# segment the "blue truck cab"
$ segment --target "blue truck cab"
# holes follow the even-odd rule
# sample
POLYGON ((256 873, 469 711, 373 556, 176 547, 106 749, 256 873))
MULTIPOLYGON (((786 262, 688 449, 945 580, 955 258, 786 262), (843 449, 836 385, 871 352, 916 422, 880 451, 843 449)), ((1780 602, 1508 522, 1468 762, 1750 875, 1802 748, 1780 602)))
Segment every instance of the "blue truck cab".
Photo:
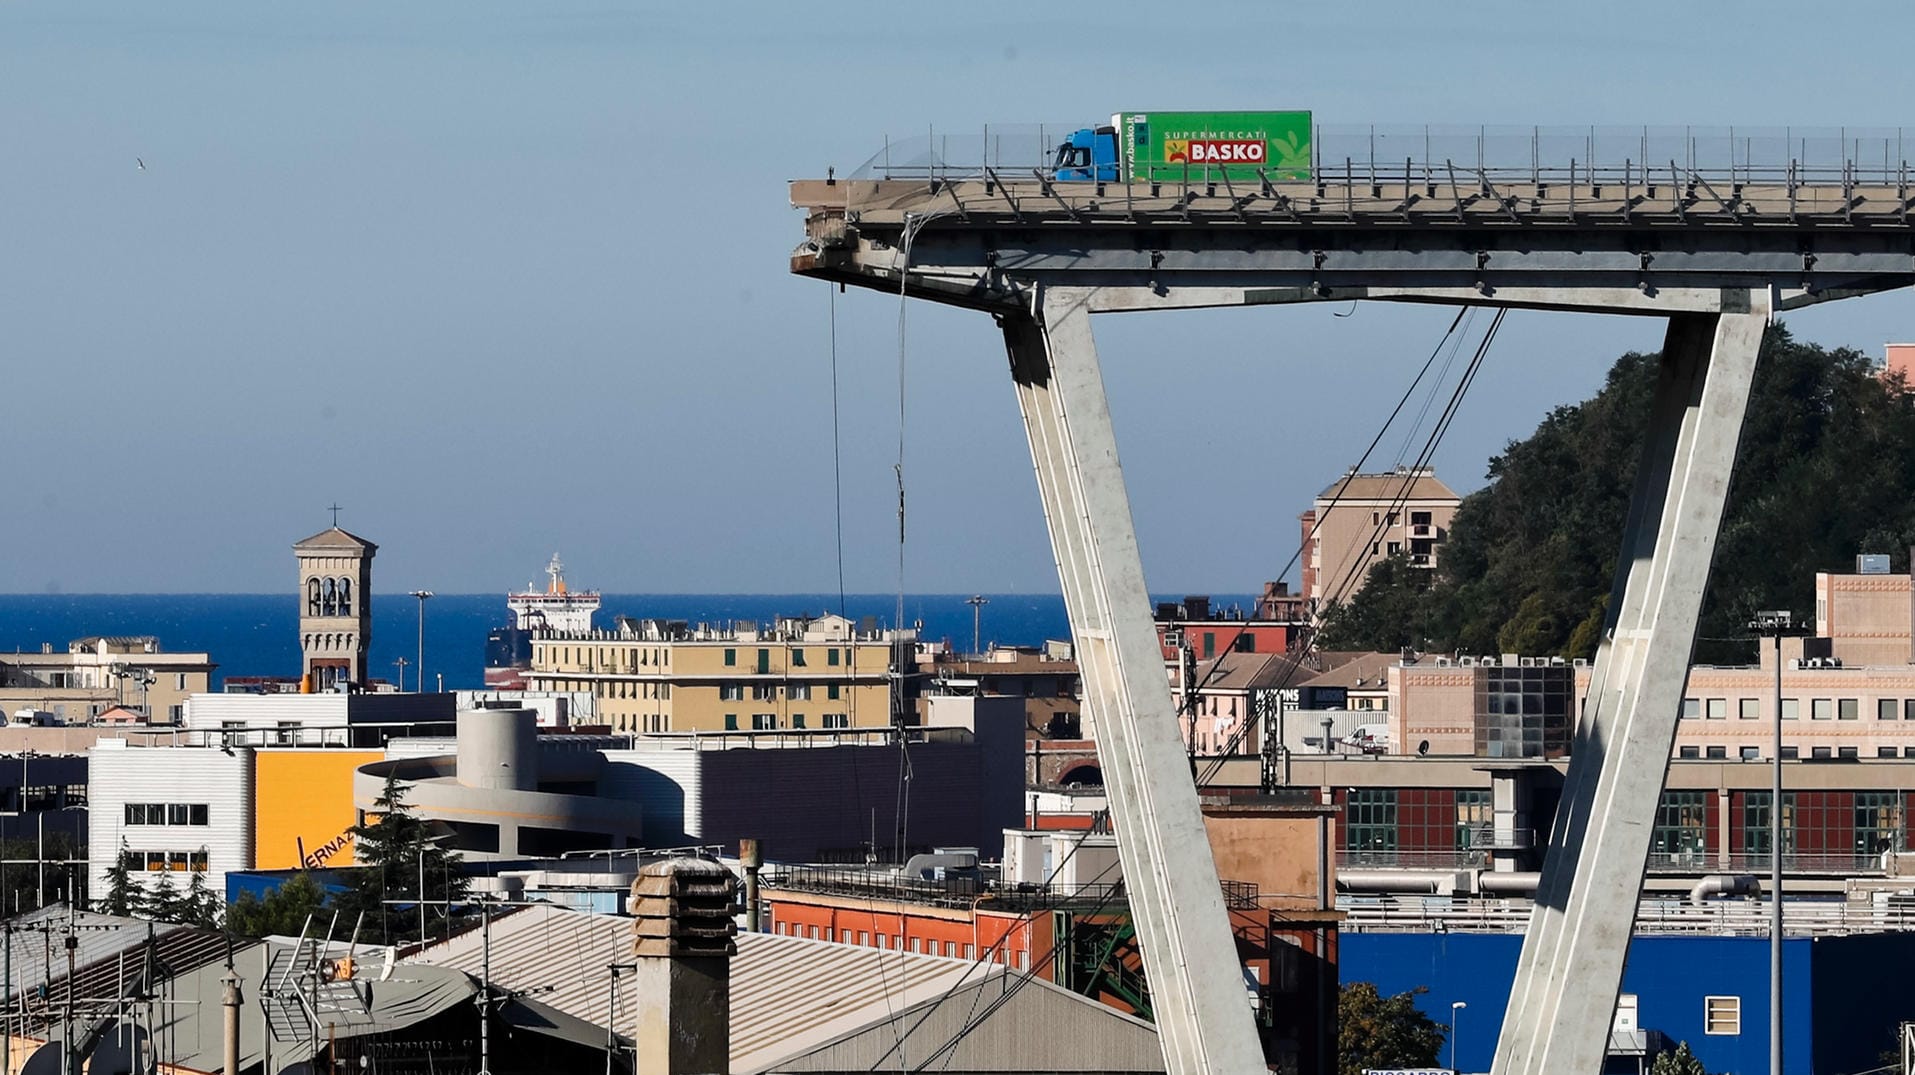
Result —
POLYGON ((1082 181, 1115 182, 1120 180, 1118 145, 1115 126, 1080 129, 1072 133, 1057 149, 1051 176, 1058 181, 1082 181))

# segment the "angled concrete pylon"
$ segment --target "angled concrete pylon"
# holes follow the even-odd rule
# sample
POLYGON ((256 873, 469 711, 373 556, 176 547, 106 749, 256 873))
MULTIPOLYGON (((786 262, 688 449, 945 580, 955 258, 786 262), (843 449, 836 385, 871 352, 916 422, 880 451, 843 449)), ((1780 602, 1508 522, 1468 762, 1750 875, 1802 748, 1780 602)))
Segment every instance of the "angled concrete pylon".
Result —
POLYGON ((1119 845, 1131 915, 1139 940, 1159 1036, 1170 1075, 1246 1075, 1266 1070, 1193 781, 1183 752, 1156 636, 1090 323, 1088 289, 1036 289, 1029 313, 1000 317, 1075 642, 1086 715, 1092 723, 1119 845))
POLYGON ((1628 943, 1633 930, 1654 819, 1675 735, 1700 610, 1763 333, 1772 312, 1768 290, 1726 290, 1718 313, 1677 313, 1670 318, 1647 435, 1627 518, 1602 644, 1572 745, 1571 761, 1492 1069, 1493 1075, 1598 1075, 1605 1056, 1628 943))

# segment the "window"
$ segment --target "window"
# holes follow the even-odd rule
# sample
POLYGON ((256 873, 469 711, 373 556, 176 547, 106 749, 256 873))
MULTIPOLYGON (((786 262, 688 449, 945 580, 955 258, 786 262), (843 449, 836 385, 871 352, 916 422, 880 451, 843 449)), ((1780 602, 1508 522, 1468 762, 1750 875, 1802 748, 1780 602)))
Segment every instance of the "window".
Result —
POLYGON ((843 729, 848 728, 848 715, 843 713, 836 714, 823 714, 821 726, 826 729, 843 729))
POLYGON ((1754 746, 1744 746, 1739 748, 1739 757, 1743 760, 1758 760, 1760 756, 1759 748, 1754 746))
POLYGON ((827 696, 829 700, 839 700, 841 696, 840 692, 842 688, 837 684, 829 684, 827 690, 827 696))
POLYGON ((189 857, 190 869, 194 872, 206 872, 209 868, 209 853, 203 850, 190 853, 189 857))
POLYGON ((1410 513, 1411 525, 1416 526, 1428 526, 1432 524, 1432 513, 1428 511, 1413 511, 1410 513))
POLYGON ((1900 703, 1897 699, 1884 698, 1878 699, 1877 710, 1877 720, 1893 721, 1897 719, 1900 703))
POLYGON ((1760 708, 1760 700, 1755 698, 1743 698, 1739 700, 1738 715, 1741 720, 1752 720, 1759 719, 1761 715, 1760 708))
POLYGON ((1705 707, 1705 718, 1711 720, 1724 720, 1727 716, 1727 700, 1723 698, 1711 698, 1706 700, 1705 707))
POLYGON ((1858 758, 1858 748, 1853 746, 1843 746, 1838 748, 1837 757, 1845 759, 1854 759, 1858 758))
POLYGON ((145 853, 145 870, 152 872, 163 871, 166 867, 166 853, 149 851, 145 853))
POLYGON ((1838 700, 1838 720, 1857 720, 1859 716, 1859 700, 1854 698, 1844 698, 1838 700))
POLYGON ((812 696, 812 689, 810 684, 801 683, 789 685, 788 696, 790 700, 810 700, 812 696))
POLYGON ((1397 541, 1391 541, 1386 544, 1388 555, 1395 556, 1401 552, 1401 543, 1397 541))
POLYGON ((800 713, 793 713, 791 719, 791 728, 803 730, 806 727, 804 714, 800 713))
POLYGON ((1487 836, 1493 834, 1494 820, 1490 789, 1459 789, 1454 792, 1456 809, 1455 834, 1455 847, 1460 850, 1470 849, 1475 845, 1479 834, 1487 836))
POLYGON ((1830 720, 1833 716, 1833 704, 1831 699, 1824 698, 1812 699, 1812 707, 1811 720, 1830 720))
POLYGON ((724 715, 724 726, 725 730, 730 731, 738 730, 738 716, 734 713, 729 713, 724 715))
POLYGON ((1799 700, 1792 698, 1782 699, 1782 720, 1793 720, 1799 718, 1799 700))
POLYGON ((1904 701, 1903 720, 1915 721, 1915 698, 1911 698, 1904 701))
POLYGON ((1681 714, 1681 719, 1697 719, 1701 713, 1699 700, 1694 698, 1685 698, 1682 703, 1681 714))
POLYGON ((751 689, 751 698, 755 701, 765 701, 776 700, 776 687, 772 684, 752 684, 751 689))
POLYGON ((1679 757, 1685 759, 1696 759, 1700 757, 1699 748, 1695 746, 1683 746, 1679 748, 1679 757))
POLYGON ((756 670, 758 674, 768 674, 770 670, 769 648, 759 648, 757 651, 756 670))
POLYGON ((777 726, 777 718, 775 713, 753 713, 752 718, 752 730, 757 731, 775 730, 777 726))
POLYGON ((720 700, 743 700, 744 685, 740 683, 726 683, 720 685, 720 700))
POLYGON ((1735 996, 1705 996, 1704 1027, 1705 1035, 1738 1035, 1740 1031, 1740 998, 1735 996))
POLYGON ((1652 863, 1658 865, 1700 866, 1707 847, 1706 798, 1711 794, 1700 790, 1663 791, 1658 804, 1650 849, 1652 863))
POLYGON ((1799 756, 1799 748, 1795 746, 1783 746, 1781 750, 1781 757, 1785 760, 1796 760, 1799 756))
POLYGON ((1812 759, 1828 759, 1832 757, 1832 751, 1830 747, 1824 746, 1812 747, 1812 759))
POLYGON ((1711 745, 1706 748, 1705 756, 1710 759, 1726 759, 1726 747, 1721 745, 1711 745))
POLYGON ((177 673, 175 677, 175 689, 183 693, 187 688, 187 677, 185 673, 177 673))
POLYGON ((209 822, 209 807, 205 804, 192 804, 189 808, 189 824, 196 826, 207 826, 209 822))
POLYGON ((723 662, 726 667, 736 666, 736 650, 732 648, 728 648, 724 650, 723 662))
POLYGON ((1345 846, 1353 862, 1395 864, 1397 848, 1397 790, 1392 788, 1360 788, 1349 791, 1346 806, 1345 846))
POLYGON ((791 650, 791 663, 793 667, 806 667, 805 651, 801 648, 791 650))
POLYGON ((1895 747, 1889 746, 1877 747, 1877 758, 1892 758, 1897 757, 1897 752, 1895 747))
POLYGON ((838 666, 840 662, 840 654, 838 649, 833 648, 827 651, 827 664, 830 666, 838 666))
POLYGON ((167 809, 168 813, 166 823, 172 825, 188 825, 189 811, 187 804, 169 804, 167 809))

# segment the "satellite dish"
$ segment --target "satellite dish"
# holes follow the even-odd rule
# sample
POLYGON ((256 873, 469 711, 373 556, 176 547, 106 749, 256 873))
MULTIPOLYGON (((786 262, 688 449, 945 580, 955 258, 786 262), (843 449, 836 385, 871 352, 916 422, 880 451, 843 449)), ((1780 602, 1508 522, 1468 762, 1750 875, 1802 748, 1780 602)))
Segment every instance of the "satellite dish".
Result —
POLYGON ((1430 748, 1429 740, 1425 739, 1420 741, 1417 748, 1417 752, 1419 756, 1427 756, 1430 748))

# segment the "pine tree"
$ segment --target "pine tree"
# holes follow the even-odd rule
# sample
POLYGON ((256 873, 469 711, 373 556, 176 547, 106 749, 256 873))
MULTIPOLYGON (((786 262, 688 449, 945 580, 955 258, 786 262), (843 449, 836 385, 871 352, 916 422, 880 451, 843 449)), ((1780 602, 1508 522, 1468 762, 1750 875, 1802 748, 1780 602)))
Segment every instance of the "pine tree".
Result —
POLYGON ((1665 1052, 1658 1054, 1651 1067, 1651 1075, 1706 1075, 1705 1069, 1701 1061, 1692 1054, 1687 1043, 1683 1040, 1673 1052, 1665 1052))
POLYGON ((320 913, 326 904, 327 894, 309 872, 302 870, 262 898, 246 891, 226 907, 225 927, 239 936, 260 937, 271 935, 298 936, 311 917, 320 913))
POLYGON ((139 909, 142 896, 137 885, 133 882, 131 865, 133 857, 123 837, 120 852, 115 861, 105 872, 107 892, 96 904, 96 909, 101 913, 121 917, 130 917, 139 909))
POLYGON ((349 872, 348 889, 341 900, 342 921, 354 921, 362 937, 381 944, 417 938, 418 902, 423 897, 428 915, 428 931, 444 932, 447 906, 465 898, 469 882, 460 871, 461 856, 440 846, 428 826, 405 802, 406 787, 390 774, 365 822, 351 829, 358 868, 349 872), (421 894, 419 877, 423 871, 425 886, 421 894))
POLYGON ((215 928, 219 923, 221 900, 208 888, 205 871, 195 869, 192 874, 184 896, 179 905, 179 922, 205 928, 215 928))
POLYGON ((146 888, 138 897, 137 910, 139 916, 158 922, 177 922, 182 920, 183 903, 180 892, 169 872, 161 872, 156 882, 146 888))

